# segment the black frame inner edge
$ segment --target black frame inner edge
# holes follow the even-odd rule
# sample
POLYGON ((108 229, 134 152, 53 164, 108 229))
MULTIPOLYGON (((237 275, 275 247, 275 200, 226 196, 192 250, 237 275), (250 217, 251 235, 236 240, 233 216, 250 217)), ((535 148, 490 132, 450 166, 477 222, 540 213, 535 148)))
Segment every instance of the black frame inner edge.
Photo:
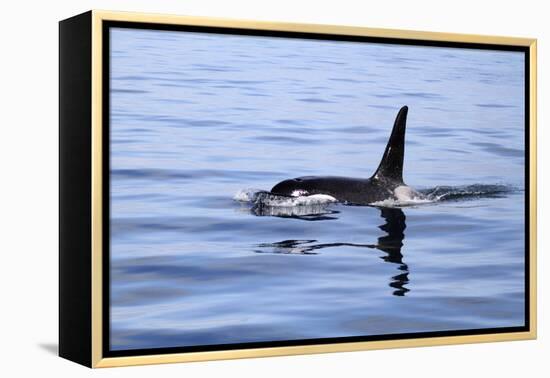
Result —
POLYGON ((103 138, 102 142, 103 152, 102 160, 103 178, 103 234, 102 249, 103 253, 102 312, 103 325, 102 334, 102 358, 214 351, 312 345, 323 344, 327 345, 342 343, 425 338, 526 332, 530 330, 530 179, 530 60, 529 47, 524 46, 419 40, 379 37, 357 36, 299 32, 278 31, 202 26, 180 25, 118 21, 102 21, 102 28, 102 66, 103 70, 102 85, 102 118, 103 138), (475 49, 524 52, 525 72, 524 93, 525 107, 525 178, 525 228, 524 232, 525 248, 524 286, 525 326, 441 331, 326 338, 206 345, 118 350, 110 350, 110 173, 110 32, 110 28, 120 28, 157 30, 255 36, 374 43, 475 49))

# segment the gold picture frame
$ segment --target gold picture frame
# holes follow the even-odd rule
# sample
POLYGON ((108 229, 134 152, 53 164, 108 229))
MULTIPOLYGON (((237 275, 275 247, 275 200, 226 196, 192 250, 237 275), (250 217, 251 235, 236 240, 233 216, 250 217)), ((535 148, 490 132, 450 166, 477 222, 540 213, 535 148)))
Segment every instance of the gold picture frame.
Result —
POLYGON ((536 176, 537 68, 537 39, 385 29, 361 27, 269 22, 137 13, 102 11, 95 10, 60 22, 60 108, 61 148, 60 199, 61 224, 60 237, 60 356, 90 367, 108 367, 165 363, 336 352, 408 347, 536 339, 536 238, 537 180, 536 176), (107 326, 104 322, 104 276, 105 262, 103 256, 104 226, 103 204, 104 200, 104 120, 103 102, 104 66, 104 25, 108 22, 143 23, 157 25, 177 25, 254 30, 397 39, 405 41, 420 41, 488 45, 515 46, 525 48, 528 53, 529 110, 527 114, 529 127, 529 224, 528 279, 529 317, 528 330, 517 332, 432 337, 306 345, 263 347, 257 348, 109 357, 104 356, 104 331, 107 326), (87 159, 77 166, 70 162, 72 154, 77 157, 81 154, 87 159), (75 138, 80 140, 87 148, 71 147, 75 142, 75 138), (76 215, 77 203, 85 210, 76 215), (80 71, 69 65, 80 63, 80 71), (77 177, 85 177, 76 184, 77 177), (88 161, 90 167, 83 168, 88 161))

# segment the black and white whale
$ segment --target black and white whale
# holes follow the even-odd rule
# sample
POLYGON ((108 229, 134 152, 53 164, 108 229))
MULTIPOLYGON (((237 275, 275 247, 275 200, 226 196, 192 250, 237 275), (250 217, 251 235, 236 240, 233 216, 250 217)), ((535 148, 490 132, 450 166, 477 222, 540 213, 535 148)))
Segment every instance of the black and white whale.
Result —
POLYGON ((339 202, 360 205, 367 205, 386 200, 393 200, 402 201, 423 196, 403 182, 403 171, 406 125, 408 106, 403 106, 397 114, 391 134, 381 161, 375 173, 369 178, 359 178, 332 176, 307 176, 284 180, 275 185, 271 190, 272 194, 292 197, 316 195, 320 194, 332 196, 339 202))

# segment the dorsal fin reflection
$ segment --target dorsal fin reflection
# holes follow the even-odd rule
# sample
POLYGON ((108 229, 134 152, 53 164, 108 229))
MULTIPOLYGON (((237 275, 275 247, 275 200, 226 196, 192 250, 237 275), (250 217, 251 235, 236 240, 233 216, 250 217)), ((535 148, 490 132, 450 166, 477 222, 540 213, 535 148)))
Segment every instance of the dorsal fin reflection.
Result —
MULTIPOLYGON (((377 249, 386 254, 380 258, 386 262, 398 265, 399 274, 391 277, 390 287, 394 288, 393 295, 399 296, 403 296, 411 290, 404 286, 409 282, 409 268, 403 261, 403 256, 401 252, 405 236, 404 231, 406 228, 406 217, 403 211, 398 208, 379 208, 381 216, 386 222, 378 227, 387 234, 379 237, 376 244, 367 244, 340 242, 326 243, 318 243, 318 241, 313 239, 305 240, 287 240, 271 243, 263 243, 256 246, 255 253, 262 253, 291 254, 313 255, 318 254, 321 249, 341 246, 377 249)), ((325 215, 318 214, 316 215, 309 214, 305 220, 322 220, 316 217, 325 215)), ((296 217, 303 219, 304 215, 286 214, 282 217, 296 217)), ((268 215, 266 214, 255 214, 258 215, 268 215)))

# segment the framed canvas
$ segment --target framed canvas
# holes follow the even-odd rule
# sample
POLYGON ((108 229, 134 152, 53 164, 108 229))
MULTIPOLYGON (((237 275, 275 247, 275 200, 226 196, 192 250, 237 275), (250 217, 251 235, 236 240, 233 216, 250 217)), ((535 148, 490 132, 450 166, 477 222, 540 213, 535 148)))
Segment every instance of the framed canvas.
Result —
POLYGON ((98 367, 526 339, 536 338, 536 43, 535 39, 451 34, 324 25, 276 23, 144 14, 91 11, 60 22, 60 356, 84 365, 98 367))

